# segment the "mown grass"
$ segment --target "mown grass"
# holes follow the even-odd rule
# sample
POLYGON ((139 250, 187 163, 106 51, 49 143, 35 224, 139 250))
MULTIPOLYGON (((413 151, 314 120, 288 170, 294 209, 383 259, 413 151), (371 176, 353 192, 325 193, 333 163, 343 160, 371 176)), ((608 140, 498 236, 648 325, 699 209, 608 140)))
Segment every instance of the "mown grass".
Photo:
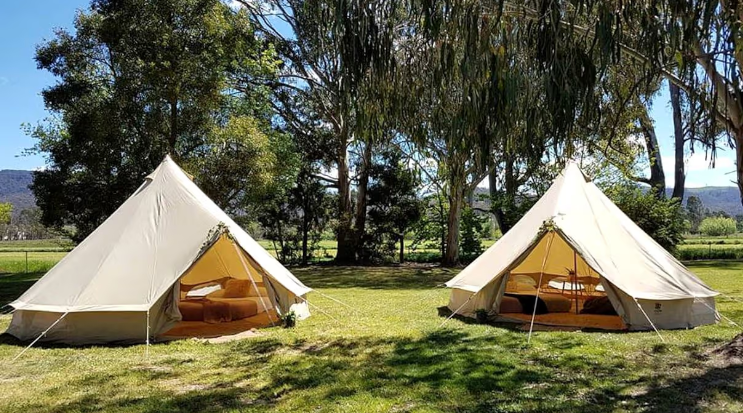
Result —
POLYGON ((0 252, 13 252, 36 251, 42 252, 57 251, 65 252, 70 250, 75 246, 69 239, 44 239, 42 240, 24 240, 0 241, 0 252))
POLYGON ((0 275, 11 273, 29 273, 46 272, 62 258, 66 255, 66 252, 41 252, 37 251, 21 252, 9 252, 0 250, 0 275))
MULTIPOLYGON (((223 344, 211 344, 190 340, 152 345, 147 358, 144 346, 70 348, 55 346, 34 347, 17 361, 10 361, 23 347, 5 335, 0 342, 0 412, 157 412, 166 411, 291 412, 501 412, 690 411, 743 412, 743 366, 718 365, 706 359, 705 351, 730 339, 740 330, 726 323, 689 330, 663 331, 664 345, 654 333, 535 332, 530 345, 524 332, 505 326, 487 326, 452 318, 445 326, 437 308, 446 304, 449 290, 434 288, 455 274, 457 270, 417 267, 311 267, 292 270, 296 275, 319 292, 310 294, 309 301, 334 317, 328 317, 315 308, 314 315, 293 329, 266 328, 259 337, 223 344), (351 306, 352 310, 319 294, 328 294, 351 306)), ((712 286, 742 302, 723 297, 717 300, 722 313, 743 323, 743 262, 695 263, 691 268, 712 286)), ((20 294, 40 274, 28 275, 0 275, 0 305, 20 294)), ((4 329, 11 318, 0 315, 0 329, 4 329)))

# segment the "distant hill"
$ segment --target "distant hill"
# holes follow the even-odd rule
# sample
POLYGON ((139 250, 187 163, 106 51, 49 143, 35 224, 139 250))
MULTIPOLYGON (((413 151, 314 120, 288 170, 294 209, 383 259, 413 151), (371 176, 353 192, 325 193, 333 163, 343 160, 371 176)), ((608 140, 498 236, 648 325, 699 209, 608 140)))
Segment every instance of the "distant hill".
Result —
POLYGON ((0 202, 9 202, 13 205, 14 215, 25 209, 30 208, 35 206, 35 199, 32 193, 28 187, 33 181, 32 171, 20 170, 0 170, 0 202))
MULTIPOLYGON (((743 214, 743 205, 741 205, 739 192, 737 187, 703 187, 701 188, 686 188, 685 191, 683 205, 686 206, 686 200, 691 196, 696 196, 700 198, 706 208, 713 212, 718 211, 723 211, 732 216, 743 214)), ((484 209, 489 209, 489 200, 475 201, 476 207, 484 209)), ((488 190, 484 188, 477 188, 476 195, 488 195, 488 190)), ((672 188, 667 188, 666 192, 669 197, 672 192, 672 188)))
MULTIPOLYGON (((25 209, 35 206, 35 198, 28 187, 32 182, 32 171, 20 170, 0 170, 0 202, 11 202, 14 207, 14 213, 18 213, 25 209)), ((743 214, 743 205, 741 205, 739 193, 737 187, 703 187, 701 188, 686 188, 685 193, 684 206, 689 196, 698 196, 707 208, 713 211, 723 211, 732 216, 743 214)), ((476 200, 476 207, 489 210, 489 200, 476 200)), ((476 195, 488 195, 488 190, 484 188, 476 188, 476 195)), ((668 196, 673 191, 670 187, 666 189, 668 196)))
MULTIPOLYGON (((740 194, 737 187, 704 187, 700 188, 686 188, 684 195, 684 205, 686 205, 686 200, 691 196, 698 196, 706 208, 713 212, 718 211, 723 211, 732 216, 743 214, 743 205, 741 205, 740 194)), ((669 196, 672 192, 672 188, 667 188, 666 192, 669 196)))

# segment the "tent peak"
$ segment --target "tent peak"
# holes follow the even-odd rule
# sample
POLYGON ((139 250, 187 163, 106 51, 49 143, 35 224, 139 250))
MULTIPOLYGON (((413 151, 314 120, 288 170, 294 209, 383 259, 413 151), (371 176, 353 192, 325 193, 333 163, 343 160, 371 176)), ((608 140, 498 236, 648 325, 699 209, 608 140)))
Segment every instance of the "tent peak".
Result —
POLYGON ((568 160, 561 174, 566 177, 570 176, 574 176, 576 177, 580 176, 586 184, 592 180, 587 176, 585 174, 582 170, 577 162, 573 160, 568 160))

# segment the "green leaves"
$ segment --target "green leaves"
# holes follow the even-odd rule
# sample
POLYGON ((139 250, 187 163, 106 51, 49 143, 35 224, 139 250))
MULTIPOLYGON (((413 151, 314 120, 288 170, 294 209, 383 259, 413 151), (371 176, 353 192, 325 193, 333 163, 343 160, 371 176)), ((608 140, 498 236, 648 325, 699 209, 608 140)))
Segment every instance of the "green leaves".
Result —
POLYGON ((632 184, 616 185, 606 191, 607 194, 616 205, 646 233, 667 250, 672 251, 683 239, 685 229, 684 215, 678 199, 659 199, 650 191, 645 192, 640 188, 632 184))
POLYGON ((12 204, 10 203, 0 203, 0 224, 9 224, 11 221, 11 216, 13 208, 12 204))
POLYGON ((725 236, 734 234, 736 232, 737 228, 735 219, 727 217, 708 217, 703 220, 699 226, 699 232, 708 236, 725 236))
POLYGON ((224 208, 243 211, 268 191, 268 183, 284 182, 276 175, 285 173, 281 165, 292 165, 288 155, 284 164, 277 162, 279 151, 286 151, 285 137, 273 130, 269 90, 257 80, 273 76, 279 65, 274 49, 254 33, 245 12, 234 12, 219 0, 136 0, 128 2, 95 0, 88 11, 76 15, 74 33, 58 31, 55 38, 38 47, 36 59, 40 69, 46 69, 58 78, 58 82, 42 91, 46 107, 54 114, 53 120, 27 130, 37 141, 34 151, 44 154, 48 160, 47 169, 36 173, 33 188, 46 225, 61 227, 71 224, 77 227, 76 239, 80 240, 96 227, 141 184, 142 179, 169 153, 194 174, 197 182, 224 208))

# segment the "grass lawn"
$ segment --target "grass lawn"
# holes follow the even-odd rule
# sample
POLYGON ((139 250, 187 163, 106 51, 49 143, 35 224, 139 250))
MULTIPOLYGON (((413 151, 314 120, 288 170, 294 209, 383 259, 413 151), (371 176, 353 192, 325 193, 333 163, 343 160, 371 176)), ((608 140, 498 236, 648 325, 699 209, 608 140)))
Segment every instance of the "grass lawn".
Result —
MULTIPOLYGON (((191 340, 152 345, 147 359, 144 346, 70 348, 50 346, 33 348, 17 361, 10 361, 23 347, 7 336, 0 337, 0 412, 156 412, 167 411, 298 412, 479 412, 714 411, 743 412, 743 366, 718 365, 704 355, 707 350, 729 340, 741 330, 725 323, 686 331, 664 331, 665 344, 653 333, 535 332, 530 346, 525 333, 507 327, 481 325, 452 319, 442 328, 437 308, 447 302, 448 290, 433 288, 455 274, 457 270, 418 268, 311 267, 293 270, 307 284, 352 306, 354 311, 312 292, 309 300, 333 316, 335 320, 318 312, 292 329, 266 328, 259 337, 231 343, 211 344, 191 340)), ((690 267, 712 286, 741 301, 719 298, 719 310, 739 323, 743 322, 743 262, 699 262, 690 267)), ((31 284, 41 274, 0 276, 0 305, 11 300, 31 284)), ((0 316, 0 329, 5 330, 11 316, 0 316)))

